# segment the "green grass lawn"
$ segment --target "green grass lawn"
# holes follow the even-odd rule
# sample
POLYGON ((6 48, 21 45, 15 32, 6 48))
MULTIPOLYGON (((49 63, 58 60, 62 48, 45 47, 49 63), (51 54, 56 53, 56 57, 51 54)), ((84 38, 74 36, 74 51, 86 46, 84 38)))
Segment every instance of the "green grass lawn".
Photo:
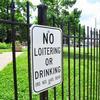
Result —
MULTIPOLYGON (((17 78, 18 82, 17 80, 18 88, 18 96, 19 100, 29 100, 28 83, 28 74, 27 59, 27 55, 26 50, 24 53, 17 58, 17 78)), ((14 88, 13 81, 13 72, 12 63, 10 63, 5 69, 0 72, 0 100, 14 100, 14 91, 13 86, 14 88)), ((64 95, 65 99, 63 100, 68 100, 68 67, 69 69, 68 62, 68 48, 64 48, 64 56, 63 54, 64 58, 63 60, 64 70, 64 95)), ((87 100, 87 66, 88 68, 87 61, 87 56, 85 59, 86 62, 84 67, 83 64, 83 48, 81 48, 81 67, 80 65, 81 71, 81 100, 83 100, 83 68, 85 67, 85 79, 86 77, 85 83, 85 87, 86 91, 85 93, 86 97, 85 95, 86 100, 87 100)), ((70 83, 71 96, 71 100, 75 100, 73 99, 74 97, 74 64, 73 66, 74 60, 73 61, 74 55, 74 50, 72 47, 71 50, 70 55, 71 53, 70 62, 71 62, 70 65, 70 77, 71 85, 70 83)), ((79 100, 79 50, 80 49, 76 48, 76 86, 75 84, 76 90, 76 100, 79 100)), ((62 100, 61 97, 62 99, 61 89, 62 91, 61 86, 61 84, 56 87, 57 89, 56 96, 57 94, 57 100, 62 100)), ((53 98, 54 94, 54 90, 53 89, 49 89, 49 100, 54 100, 53 98)), ((39 95, 34 95, 33 93, 33 100, 39 100, 39 95)), ((94 80, 92 76, 92 85, 94 81, 94 80)), ((90 54, 89 56, 89 60, 91 58, 90 54)), ((90 74, 92 73, 90 72, 89 77, 90 78, 91 78, 90 74)), ((91 61, 89 61, 89 66, 91 62, 91 61)), ((94 65, 94 61, 92 61, 92 65, 93 63, 94 65)), ((90 69, 92 67, 89 67, 89 71, 90 69)), ((92 71, 93 74, 95 72, 93 71, 92 71)), ((90 85, 90 81, 89 79, 89 83, 90 85)), ((89 92, 90 94, 90 90, 89 88, 89 92)), ((93 54, 92 59, 94 56, 93 54)), ((86 51, 87 52, 87 48, 86 51)), ((85 54, 87 55, 87 53, 85 54)), ((94 100, 96 100, 95 98, 94 100)), ((93 50, 94 52, 94 49, 93 50)), ((90 89, 90 86, 89 87, 90 89)))

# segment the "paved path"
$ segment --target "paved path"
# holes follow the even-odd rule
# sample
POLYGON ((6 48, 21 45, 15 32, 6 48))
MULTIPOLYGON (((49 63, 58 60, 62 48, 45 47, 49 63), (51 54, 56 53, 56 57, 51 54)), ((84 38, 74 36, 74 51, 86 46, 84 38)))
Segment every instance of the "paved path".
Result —
MULTIPOLYGON (((8 52, 0 54, 0 71, 8 64, 11 62, 12 62, 12 52, 8 52)), ((18 56, 23 52, 18 52, 17 51, 16 56, 18 56)))

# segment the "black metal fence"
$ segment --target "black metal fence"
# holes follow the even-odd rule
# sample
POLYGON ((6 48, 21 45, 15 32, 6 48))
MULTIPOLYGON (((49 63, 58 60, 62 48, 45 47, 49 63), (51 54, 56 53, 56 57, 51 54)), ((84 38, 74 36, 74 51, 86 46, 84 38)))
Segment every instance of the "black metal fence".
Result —
MULTIPOLYGON (((0 19, 0 24, 5 25, 9 25, 11 28, 12 44, 13 64, 13 73, 14 97, 12 94, 12 98, 9 98, 9 100, 13 100, 11 99, 18 100, 62 100, 99 100, 100 98, 100 30, 94 29, 87 27, 82 28, 82 27, 80 24, 78 30, 78 34, 76 34, 76 30, 75 28, 71 29, 70 24, 70 20, 66 26, 68 30, 66 31, 69 33, 65 34, 63 33, 64 42, 63 51, 63 83, 55 87, 54 88, 39 94, 39 95, 32 94, 31 89, 31 73, 30 47, 30 30, 29 9, 29 4, 27 1, 27 23, 20 23, 15 21, 15 9, 14 2, 12 2, 11 5, 11 20, 6 20, 0 19), (15 51, 16 31, 16 26, 19 26, 20 29, 20 25, 22 25, 27 28, 27 45, 28 43, 27 50, 27 62, 28 70, 27 72, 28 76, 28 80, 25 80, 29 82, 28 91, 27 89, 29 95, 27 99, 23 96, 27 94, 21 94, 23 98, 20 98, 19 95, 18 90, 19 84, 16 82, 18 82, 17 73, 16 53, 15 51), (72 32, 73 30, 73 34, 72 36, 72 32)), ((38 6, 39 15, 38 16, 39 20, 39 24, 45 25, 47 24, 45 18, 46 20, 46 12, 45 14, 43 13, 47 11, 45 10, 47 9, 45 5, 42 5, 38 6)), ((0 98, 1 100, 5 100, 8 98, 0 98)), ((64 26, 65 25, 61 25, 62 31, 64 26)), ((53 23, 53 27, 55 24, 56 23, 53 23)))

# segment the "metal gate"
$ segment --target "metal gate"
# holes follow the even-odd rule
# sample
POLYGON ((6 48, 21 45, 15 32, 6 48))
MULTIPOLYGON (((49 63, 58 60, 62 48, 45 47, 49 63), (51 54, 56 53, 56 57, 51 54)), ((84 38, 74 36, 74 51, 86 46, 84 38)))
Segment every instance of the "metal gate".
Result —
MULTIPOLYGON (((63 46, 63 83, 55 87, 54 88, 39 94, 33 94, 32 96, 31 87, 31 72, 30 45, 30 28, 31 24, 30 23, 29 2, 27 2, 27 23, 20 23, 16 21, 15 16, 15 5, 13 1, 11 4, 11 19, 3 20, 5 19, 0 19, 0 24, 5 25, 9 25, 11 28, 12 44, 13 64, 13 77, 14 93, 14 97, 12 94, 12 98, 6 98, 0 97, 1 100, 13 100, 11 99, 18 100, 63 100, 99 100, 100 98, 100 30, 95 29, 87 27, 86 29, 85 27, 83 28, 80 24, 78 30, 78 34, 76 34, 76 31, 75 26, 72 30, 70 24, 70 19, 68 22, 66 26, 68 30, 67 31, 68 33, 66 34, 63 32, 63 42, 65 46, 63 46), (27 70, 28 77, 28 81, 27 79, 29 85, 28 86, 28 91, 27 89, 29 96, 26 98, 23 97, 27 94, 21 94, 17 91, 26 91, 24 90, 20 90, 19 87, 18 80, 21 80, 16 76, 18 76, 16 58, 15 46, 16 36, 16 26, 19 26, 19 29, 21 25, 27 28, 27 60, 28 72, 27 70), (19 95, 23 95, 21 99, 19 95), (73 35, 72 36, 71 31, 73 31, 73 35)), ((46 12, 47 8, 45 5, 42 5, 38 6, 38 23, 42 25, 46 25, 47 24, 46 17, 46 12)), ((61 23, 61 29, 63 30, 64 26, 65 25, 61 23)), ((55 26, 55 22, 53 17, 53 25, 51 26, 55 26)), ((24 75, 25 74, 21 75, 24 76, 24 75)))

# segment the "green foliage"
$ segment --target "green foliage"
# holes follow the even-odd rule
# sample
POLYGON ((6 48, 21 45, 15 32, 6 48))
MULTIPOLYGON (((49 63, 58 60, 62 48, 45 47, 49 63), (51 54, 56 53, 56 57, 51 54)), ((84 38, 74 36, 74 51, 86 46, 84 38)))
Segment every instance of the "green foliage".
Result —
POLYGON ((11 44, 10 43, 8 44, 4 43, 0 43, 0 49, 10 49, 11 48, 11 44))
MULTIPOLYGON (((27 14, 27 10, 26 3, 27 5, 27 0, 15 0, 14 4, 15 2, 15 13, 14 18, 16 22, 27 23, 27 17, 26 19, 27 14)), ((11 20, 11 0, 0 0, 0 19, 9 20, 11 20)), ((22 25, 18 26, 15 26, 16 32, 19 32, 20 36, 21 37, 16 38, 21 41, 25 41, 27 37, 26 33, 27 35, 27 30, 26 26, 22 25)), ((4 41, 4 37, 5 38, 8 40, 7 34, 11 33, 10 29, 11 31, 11 25, 2 24, 1 26, 0 24, 0 30, 4 30, 6 31, 2 33, 6 35, 5 36, 1 34, 0 35, 0 39, 1 39, 3 40, 0 40, 1 42, 4 41)), ((35 10, 35 8, 31 2, 29 2, 30 4, 30 8, 34 10, 35 10)), ((30 15, 31 17, 31 14, 30 15)))
POLYGON ((55 26, 60 27, 61 23, 63 23, 64 29, 65 30, 63 30, 65 34, 69 33, 67 32, 68 28, 67 30, 68 26, 67 28, 68 22, 69 20, 70 22, 71 30, 71 34, 73 34, 73 30, 75 26, 77 32, 75 33, 78 33, 78 25, 80 22, 79 17, 80 19, 81 11, 76 8, 71 12, 70 13, 69 8, 73 6, 76 2, 76 0, 43 0, 44 4, 46 4, 48 7, 48 11, 47 15, 48 13, 47 19, 48 17, 48 25, 53 25, 53 20, 52 20, 54 16, 55 20, 55 26))
POLYGON ((3 42, 4 41, 6 36, 5 31, 5 29, 4 31, 2 27, 0 30, 0 40, 3 42))
POLYGON ((11 9, 9 9, 10 5, 10 0, 0 0, 0 19, 7 19, 10 15, 9 13, 8 15, 8 11, 11 9), (7 11, 7 9, 8 9, 8 10, 7 11))

